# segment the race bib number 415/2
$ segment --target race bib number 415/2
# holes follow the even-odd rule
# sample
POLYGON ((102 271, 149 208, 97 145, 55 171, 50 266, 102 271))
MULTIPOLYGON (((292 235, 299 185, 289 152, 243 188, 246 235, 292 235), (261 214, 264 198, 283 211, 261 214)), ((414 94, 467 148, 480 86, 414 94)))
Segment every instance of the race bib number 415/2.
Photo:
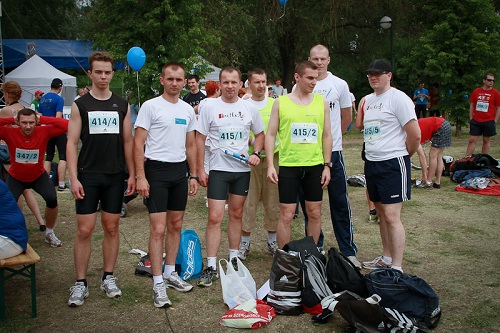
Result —
POLYGON ((291 123, 291 143, 303 143, 314 144, 318 142, 318 124, 314 123, 291 123))
POLYGON ((93 111, 88 113, 89 123, 89 134, 119 134, 119 117, 118 112, 114 111, 93 111))

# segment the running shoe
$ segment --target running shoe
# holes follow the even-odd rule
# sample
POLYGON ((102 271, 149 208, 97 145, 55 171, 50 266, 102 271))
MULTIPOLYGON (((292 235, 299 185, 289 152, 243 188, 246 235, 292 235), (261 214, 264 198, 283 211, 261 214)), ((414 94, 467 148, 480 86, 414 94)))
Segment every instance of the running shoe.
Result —
POLYGON ((201 287, 208 287, 212 285, 212 283, 218 279, 218 275, 216 270, 215 269, 211 267, 207 267, 203 272, 201 277, 197 280, 197 285, 201 287))
POLYGON ((58 186, 57 189, 60 193, 61 192, 68 190, 68 188, 65 184, 64 186, 58 186))
POLYGON ((373 223, 378 223, 380 222, 378 214, 369 214, 368 221, 368 222, 373 223))
POLYGON ((274 255, 274 254, 278 248, 278 245, 276 241, 272 241, 270 244, 268 241, 267 246, 267 252, 272 255, 274 255))
POLYGON ((52 232, 45 235, 45 242, 49 244, 50 244, 51 247, 60 247, 63 245, 61 241, 56 237, 55 233, 52 232))
POLYGON ((116 282, 117 278, 112 275, 109 275, 102 281, 100 289, 106 293, 107 297, 112 298, 117 298, 121 296, 122 294, 121 290, 117 287, 116 282))
POLYGON ((362 266, 358 259, 357 260, 356 256, 347 256, 347 258, 356 268, 361 269, 362 266))
POLYGON ((175 272, 172 272, 170 276, 166 278, 164 278, 164 283, 166 288, 172 288, 178 291, 183 292, 188 292, 192 290, 193 286, 190 284, 184 281, 179 277, 178 273, 174 271, 175 272))
POLYGON ((154 284, 153 293, 154 306, 158 308, 166 308, 171 307, 172 303, 168 297, 166 290, 166 288, 164 282, 154 284))
POLYGON ((382 256, 380 256, 369 262, 363 262, 363 268, 373 270, 373 269, 386 268, 391 268, 392 263, 386 263, 382 260, 382 256))
POLYGON ((88 287, 85 286, 84 282, 76 282, 75 285, 70 288, 70 296, 68 302, 68 306, 73 307, 80 306, 84 304, 84 300, 89 296, 89 291, 88 287))
POLYGON ((249 254, 250 252, 250 244, 249 242, 241 241, 240 244, 238 251, 238 256, 240 259, 241 260, 245 260, 249 254))

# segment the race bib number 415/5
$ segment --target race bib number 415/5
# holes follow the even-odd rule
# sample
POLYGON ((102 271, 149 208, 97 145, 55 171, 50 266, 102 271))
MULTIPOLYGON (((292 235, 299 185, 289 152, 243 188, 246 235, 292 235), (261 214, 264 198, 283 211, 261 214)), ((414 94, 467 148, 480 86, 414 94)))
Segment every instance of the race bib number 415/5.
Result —
POLYGON ((118 112, 114 111, 93 111, 88 113, 89 123, 89 134, 119 134, 119 117, 118 112))

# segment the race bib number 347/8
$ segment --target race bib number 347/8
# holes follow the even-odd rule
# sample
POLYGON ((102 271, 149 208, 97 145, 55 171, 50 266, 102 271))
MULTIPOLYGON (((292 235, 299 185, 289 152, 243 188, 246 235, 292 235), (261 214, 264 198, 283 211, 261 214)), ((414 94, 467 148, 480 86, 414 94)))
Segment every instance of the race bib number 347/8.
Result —
POLYGON ((88 113, 89 123, 89 134, 119 134, 119 117, 118 112, 114 111, 93 111, 88 113))

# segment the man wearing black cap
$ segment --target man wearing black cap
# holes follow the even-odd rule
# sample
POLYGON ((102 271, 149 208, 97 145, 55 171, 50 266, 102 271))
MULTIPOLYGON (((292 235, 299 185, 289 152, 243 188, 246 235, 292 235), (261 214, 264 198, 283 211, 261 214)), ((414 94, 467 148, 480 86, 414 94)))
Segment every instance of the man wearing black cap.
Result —
MULTIPOLYGON (((65 134, 52 138, 48 143, 46 152, 46 156, 44 164, 45 170, 50 174, 52 161, 54 157, 56 145, 59 154, 58 173, 58 190, 62 191, 66 190, 65 180, 66 168, 66 148, 67 138, 65 134)), ((63 98, 59 95, 62 90, 63 84, 62 80, 58 78, 52 79, 51 90, 41 98, 39 103, 38 112, 45 116, 60 118, 63 118, 63 112, 64 102, 63 98)))
POLYGON ((402 263, 405 244, 405 230, 401 220, 402 202, 410 199, 411 174, 410 157, 415 153, 420 143, 420 130, 417 121, 412 100, 404 93, 390 85, 392 74, 391 65, 384 60, 374 60, 367 69, 367 76, 374 93, 365 97, 363 108, 364 117, 363 122, 366 159, 365 166, 365 175, 369 197, 374 203, 380 218, 380 231, 383 247, 383 255, 370 262, 364 262, 363 266, 368 269, 384 268, 389 267, 402 271, 402 263))

